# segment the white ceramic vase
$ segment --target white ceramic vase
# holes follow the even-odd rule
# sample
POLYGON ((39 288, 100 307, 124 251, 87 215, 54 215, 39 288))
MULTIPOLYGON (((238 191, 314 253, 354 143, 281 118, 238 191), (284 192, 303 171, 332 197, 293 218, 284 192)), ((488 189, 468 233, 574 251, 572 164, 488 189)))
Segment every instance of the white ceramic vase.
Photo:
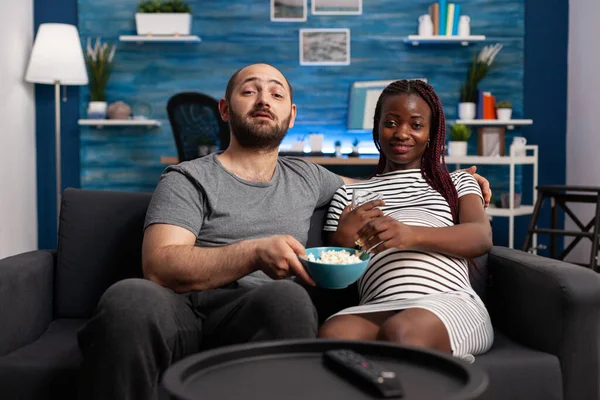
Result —
POLYGON ((461 102, 458 106, 458 113, 459 119, 464 120, 471 120, 475 119, 476 111, 476 104, 471 102, 461 102))
POLYGON ((506 108, 499 108, 497 110, 496 109, 497 119, 503 121, 507 121, 511 120, 512 116, 512 109, 506 108))
POLYGON ((135 16, 137 35, 190 35, 191 30, 192 16, 190 13, 136 13, 135 16))
POLYGON ((88 103, 87 115, 89 119, 105 119, 107 114, 107 102, 99 101, 92 101, 88 103))
POLYGON ((467 142, 465 141, 449 141, 448 144, 448 152, 449 156, 454 156, 452 157, 461 156, 466 156, 467 154, 467 142))

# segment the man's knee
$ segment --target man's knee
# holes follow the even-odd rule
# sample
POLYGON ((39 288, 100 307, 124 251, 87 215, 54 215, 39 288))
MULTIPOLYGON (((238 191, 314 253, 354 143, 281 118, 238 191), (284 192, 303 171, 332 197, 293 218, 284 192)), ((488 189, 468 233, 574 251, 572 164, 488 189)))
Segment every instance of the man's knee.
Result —
POLYGON ((267 283, 255 289, 251 296, 250 305, 257 314, 261 315, 272 323, 277 323, 281 325, 310 327, 310 330, 316 334, 317 324, 317 313, 309 295, 304 288, 294 282, 286 280, 281 280, 267 283))
POLYGON ((172 296, 169 290, 147 280, 141 279, 125 279, 110 286, 102 296, 95 311, 93 316, 79 335, 85 335, 86 331, 91 331, 95 334, 107 334, 113 337, 118 337, 124 341, 129 337, 135 340, 136 336, 145 334, 149 328, 158 323, 161 315, 165 314, 170 306, 167 296, 172 296))

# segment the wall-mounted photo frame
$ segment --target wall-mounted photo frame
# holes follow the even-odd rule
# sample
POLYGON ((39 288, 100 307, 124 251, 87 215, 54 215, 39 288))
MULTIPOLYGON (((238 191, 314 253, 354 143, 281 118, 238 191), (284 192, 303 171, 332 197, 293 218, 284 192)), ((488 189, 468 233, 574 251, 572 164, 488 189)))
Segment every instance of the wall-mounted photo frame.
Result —
POLYGON ((274 22, 303 22, 307 20, 307 0, 270 0, 271 7, 270 8, 270 20, 274 22))
POLYGON ((342 28, 338 29, 328 29, 300 29, 299 36, 300 65, 317 66, 350 65, 351 56, 350 55, 350 41, 351 39, 350 30, 342 28))
POLYGON ((311 12, 315 15, 358 15, 362 14, 362 0, 311 0, 311 12))
MULTIPOLYGON (((390 84, 397 80, 406 79, 405 77, 393 80, 365 81, 359 81, 353 82, 350 92, 350 97, 348 111, 347 129, 351 131, 353 130, 360 131, 371 131, 373 128, 373 121, 376 104, 383 90, 390 84)), ((421 78, 409 78, 409 80, 420 80, 428 84, 428 79, 423 77, 421 78)))

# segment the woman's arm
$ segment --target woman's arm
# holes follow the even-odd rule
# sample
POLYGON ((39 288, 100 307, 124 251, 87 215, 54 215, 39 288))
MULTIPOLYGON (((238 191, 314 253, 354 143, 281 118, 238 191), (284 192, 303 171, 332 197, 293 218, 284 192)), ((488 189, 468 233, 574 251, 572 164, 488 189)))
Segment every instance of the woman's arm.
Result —
POLYGON ((479 256, 488 252, 492 246, 492 236, 490 224, 484 210, 481 198, 474 194, 468 194, 459 198, 459 216, 460 224, 454 226, 441 228, 429 227, 409 226, 390 217, 378 217, 369 222, 358 231, 358 236, 364 244, 363 248, 367 249, 376 246, 372 251, 376 253, 392 248, 405 249, 419 249, 438 252, 450 255, 469 258, 479 256))

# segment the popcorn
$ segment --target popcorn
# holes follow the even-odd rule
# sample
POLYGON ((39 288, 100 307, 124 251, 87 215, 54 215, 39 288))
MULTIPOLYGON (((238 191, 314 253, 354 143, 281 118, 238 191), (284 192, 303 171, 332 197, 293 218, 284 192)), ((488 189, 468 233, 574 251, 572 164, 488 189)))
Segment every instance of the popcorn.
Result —
POLYGON ((351 264, 360 263, 362 260, 356 254, 352 254, 346 250, 342 250, 338 251, 334 250, 328 250, 321 253, 321 255, 318 259, 312 254, 307 254, 307 260, 312 262, 332 264, 351 264))

